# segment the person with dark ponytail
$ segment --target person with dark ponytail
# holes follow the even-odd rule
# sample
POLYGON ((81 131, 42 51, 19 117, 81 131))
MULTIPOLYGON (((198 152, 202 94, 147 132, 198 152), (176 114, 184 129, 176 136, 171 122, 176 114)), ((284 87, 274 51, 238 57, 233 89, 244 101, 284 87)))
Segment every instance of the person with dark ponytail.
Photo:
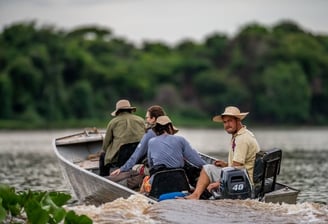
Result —
POLYGON ((173 126, 172 122, 168 116, 161 116, 156 119, 156 124, 153 129, 157 136, 149 140, 147 158, 148 156, 148 163, 150 170, 150 176, 145 177, 141 188, 141 192, 149 192, 151 187, 152 177, 156 172, 161 171, 166 169, 179 168, 183 168, 185 164, 185 161, 187 161, 195 166, 195 167, 202 168, 206 163, 200 156, 197 151, 193 149, 189 143, 184 137, 175 135, 173 134, 179 130, 173 126))

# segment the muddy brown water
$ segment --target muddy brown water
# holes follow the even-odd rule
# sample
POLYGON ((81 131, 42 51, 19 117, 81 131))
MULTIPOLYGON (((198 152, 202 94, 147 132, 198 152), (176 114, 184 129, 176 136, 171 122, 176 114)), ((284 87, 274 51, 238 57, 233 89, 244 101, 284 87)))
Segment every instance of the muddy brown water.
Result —
MULTIPOLYGON (((104 204, 98 207, 87 205, 81 205, 73 204, 68 207, 79 213, 92 217, 94 223, 220 223, 328 223, 328 171, 328 129, 323 128, 317 129, 310 129, 280 130, 258 129, 253 131, 257 137, 262 148, 266 149, 276 147, 283 149, 283 160, 278 181, 301 190, 296 205, 287 205, 267 204, 252 200, 224 200, 212 201, 168 200, 151 206, 142 198, 134 196, 127 199, 119 199, 113 202, 104 204)), ((45 131, 0 131, 0 182, 14 186, 18 191, 27 189, 71 192, 70 186, 63 177, 58 163, 52 150, 51 142, 53 138, 73 133, 77 130, 49 130, 45 131)), ((185 137, 193 147, 202 152, 210 154, 219 158, 226 158, 227 154, 225 150, 230 136, 221 130, 187 129, 180 129, 179 134, 185 137)))

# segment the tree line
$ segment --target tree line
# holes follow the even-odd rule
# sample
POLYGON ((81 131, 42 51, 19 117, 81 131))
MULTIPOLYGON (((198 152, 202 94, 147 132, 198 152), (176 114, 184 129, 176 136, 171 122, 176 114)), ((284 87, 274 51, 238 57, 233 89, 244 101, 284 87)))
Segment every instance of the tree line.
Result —
POLYGON ((0 128, 6 127, 7 123, 24 122, 33 126, 44 127, 48 124, 71 124, 66 121, 107 120, 118 99, 125 98, 130 100, 132 104, 144 109, 153 104, 158 104, 182 121, 209 119, 214 115, 223 111, 226 105, 236 105, 243 111, 251 111, 250 121, 261 124, 328 125, 328 36, 305 31, 293 21, 283 21, 269 28, 255 23, 245 25, 233 38, 221 33, 213 33, 200 42, 196 42, 190 39, 183 40, 173 46, 162 42, 147 42, 137 45, 123 38, 116 37, 110 29, 93 26, 80 27, 67 31, 58 29, 53 26, 38 26, 35 21, 13 24, 4 28, 0 35, 0 128))

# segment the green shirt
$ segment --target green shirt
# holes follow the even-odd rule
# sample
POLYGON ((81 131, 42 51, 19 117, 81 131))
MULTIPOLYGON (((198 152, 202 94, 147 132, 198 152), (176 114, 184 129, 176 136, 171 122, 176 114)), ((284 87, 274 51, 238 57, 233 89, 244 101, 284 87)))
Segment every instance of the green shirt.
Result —
POLYGON ((121 146, 125 144, 139 142, 144 134, 145 132, 145 125, 144 120, 140 117, 136 115, 132 114, 128 112, 122 112, 117 116, 112 119, 108 124, 105 137, 103 141, 103 145, 102 148, 105 153, 106 151, 105 160, 105 165, 109 163, 117 162, 117 158, 115 156, 119 150, 121 146))

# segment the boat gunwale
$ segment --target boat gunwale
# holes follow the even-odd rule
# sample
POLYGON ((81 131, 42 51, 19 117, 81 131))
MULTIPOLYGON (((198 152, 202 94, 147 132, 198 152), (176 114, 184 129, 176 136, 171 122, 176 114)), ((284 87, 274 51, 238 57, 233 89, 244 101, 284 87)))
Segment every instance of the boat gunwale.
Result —
POLYGON ((89 132, 86 130, 84 130, 84 131, 69 135, 61 137, 56 138, 54 139, 55 143, 55 146, 67 145, 80 143, 91 142, 102 140, 103 140, 105 132, 103 131, 93 130, 93 132, 89 132))
MULTIPOLYGON (((87 175, 92 176, 97 179, 99 179, 102 181, 106 182, 111 185, 120 189, 126 191, 132 195, 139 195, 145 198, 150 202, 148 203, 153 203, 158 202, 138 192, 121 185, 120 184, 105 178, 98 175, 94 173, 89 170, 83 168, 76 164, 72 161, 72 162, 68 160, 60 154, 60 153, 56 146, 57 146, 56 141, 58 139, 54 138, 52 144, 55 149, 55 153, 58 159, 63 162, 69 166, 73 167, 87 175)), ((77 143, 71 143, 74 144, 79 144, 77 143)), ((70 185, 72 185, 71 183, 69 180, 70 185)), ((62 165, 60 166, 64 168, 62 165)), ((64 171, 65 172, 66 172, 65 168, 64 171)), ((73 188, 74 190, 73 186, 71 186, 73 188)), ((61 146, 63 145, 58 145, 61 146)))

